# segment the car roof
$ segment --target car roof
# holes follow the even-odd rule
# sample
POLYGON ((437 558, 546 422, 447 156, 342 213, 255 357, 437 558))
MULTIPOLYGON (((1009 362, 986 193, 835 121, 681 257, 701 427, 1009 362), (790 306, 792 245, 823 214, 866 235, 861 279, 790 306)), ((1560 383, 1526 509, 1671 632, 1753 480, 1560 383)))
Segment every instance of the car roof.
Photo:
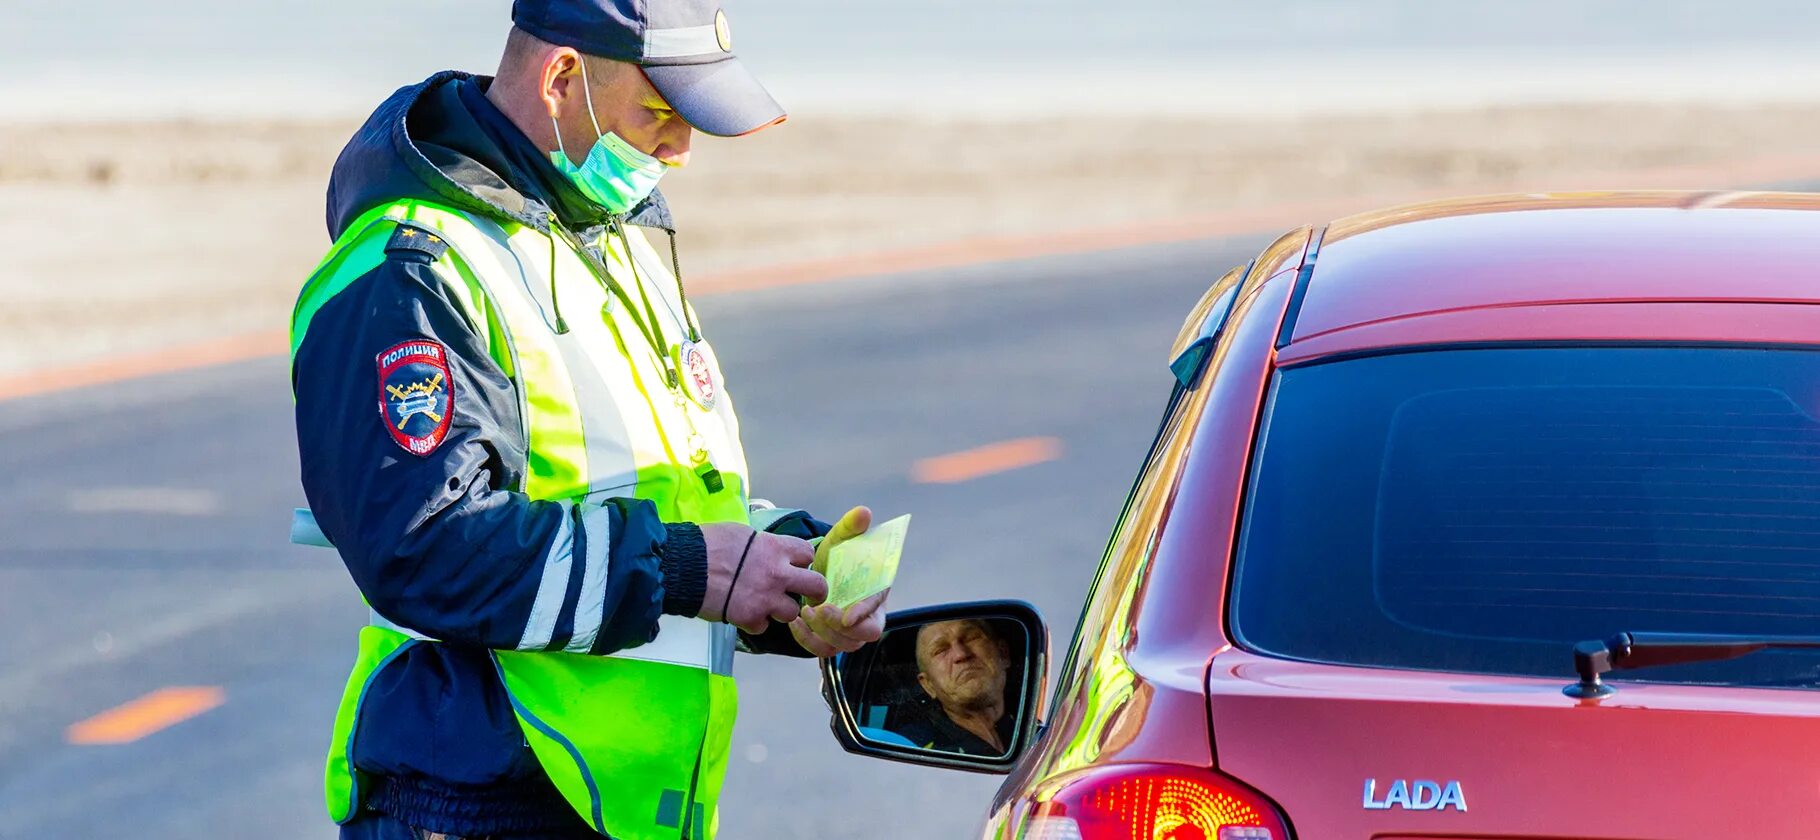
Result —
MULTIPOLYGON (((1677 306, 1690 310, 1683 323, 1700 323, 1690 306, 1719 303, 1820 304, 1820 195, 1802 193, 1633 191, 1482 196, 1398 207, 1336 220, 1321 234, 1300 306, 1293 307, 1290 358, 1396 344, 1401 333, 1418 344, 1443 321, 1486 341, 1536 338, 1536 320, 1641 320, 1677 306)), ((1653 322, 1648 337, 1673 339, 1679 334, 1671 323, 1653 322)), ((1750 330, 1741 324, 1726 333, 1750 330)))

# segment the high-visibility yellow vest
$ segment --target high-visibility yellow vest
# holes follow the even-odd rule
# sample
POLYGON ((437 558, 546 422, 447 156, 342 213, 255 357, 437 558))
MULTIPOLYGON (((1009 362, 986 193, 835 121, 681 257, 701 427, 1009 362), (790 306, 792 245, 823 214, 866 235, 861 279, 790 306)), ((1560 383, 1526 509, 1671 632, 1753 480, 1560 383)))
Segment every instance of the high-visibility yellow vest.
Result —
MULTIPOLYGON (((679 349, 651 347, 638 319, 648 316, 610 293, 587 259, 558 235, 414 200, 373 209, 349 226, 307 282, 292 319, 292 357, 320 306, 385 259, 384 246, 400 222, 435 232, 450 246, 431 266, 482 336, 492 358, 514 381, 529 448, 522 491, 534 499, 565 501, 584 506, 614 497, 650 500, 665 522, 748 521, 747 469, 731 399, 722 391, 707 409, 672 385, 661 353, 679 349), (704 463, 718 472, 718 481, 703 481, 704 463), (556 331, 558 304, 568 331, 556 331)), ((692 618, 663 616, 655 642, 608 656, 558 652, 493 652, 494 662, 528 743, 564 798, 595 829, 618 840, 712 838, 738 701, 730 666, 736 642, 735 628, 692 618)), ((437 643, 375 616, 361 632, 358 658, 341 702, 325 773, 330 816, 343 823, 357 814, 367 780, 352 764, 354 733, 365 689, 389 661, 411 645, 437 643)), ((639 301, 639 282, 663 323, 662 336, 681 337, 687 322, 673 276, 639 231, 621 226, 594 243, 610 276, 639 301)), ((716 383, 724 382, 710 345, 696 343, 716 383)))

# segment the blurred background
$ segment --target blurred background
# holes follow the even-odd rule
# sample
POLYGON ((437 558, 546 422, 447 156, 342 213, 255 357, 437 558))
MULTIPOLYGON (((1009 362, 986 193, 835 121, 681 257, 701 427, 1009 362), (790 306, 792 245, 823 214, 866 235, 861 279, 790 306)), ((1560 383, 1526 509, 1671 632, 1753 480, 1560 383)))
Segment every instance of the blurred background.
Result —
MULTIPOLYGON (((693 164, 663 183, 679 218, 684 265, 740 406, 758 494, 834 516, 848 503, 917 515, 894 604, 992 597, 1028 598, 1050 619, 1058 658, 1167 392, 1166 350, 1189 306, 1211 280, 1287 227, 1405 201, 1467 193, 1626 188, 1802 188, 1820 181, 1820 6, 1786 0, 1441 2, 1437 0, 1122 0, 728 0, 736 48, 793 113, 788 125, 745 140, 698 140, 693 164)), ((318 796, 321 753, 364 610, 334 556, 284 544, 298 490, 282 337, 297 288, 328 244, 321 201, 329 166, 353 127, 390 91, 446 67, 490 73, 508 25, 509 1, 0 1, 0 837, 333 837, 318 796)), ((723 816, 724 837, 965 837, 979 822, 998 780, 850 758, 829 737, 812 666, 742 661, 743 707, 723 816)))

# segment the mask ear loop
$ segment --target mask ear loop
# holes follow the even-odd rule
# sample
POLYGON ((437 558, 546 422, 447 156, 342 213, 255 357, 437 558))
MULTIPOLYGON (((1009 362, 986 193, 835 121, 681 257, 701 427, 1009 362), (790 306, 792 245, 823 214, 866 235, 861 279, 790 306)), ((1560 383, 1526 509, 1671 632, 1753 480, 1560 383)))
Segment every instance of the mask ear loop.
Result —
POLYGON ((584 95, 591 123, 595 129, 598 138, 604 137, 605 132, 601 130, 591 98, 591 84, 589 83, 585 57, 578 54, 578 62, 581 68, 581 73, 584 85, 584 95))
POLYGON ((568 161, 573 165, 572 160, 568 158, 564 145, 560 128, 554 110, 552 106, 550 116, 552 124, 552 128, 558 144, 558 153, 564 160, 568 161))
POLYGON ((558 145, 558 153, 563 160, 568 161, 573 165, 567 154, 557 116, 556 103, 546 90, 544 99, 552 126, 552 131, 558 145))
MULTIPOLYGON (((578 53, 577 57, 583 82, 584 95, 590 120, 599 138, 605 135, 600 129, 591 98, 591 86, 589 82, 585 58, 578 53)), ((564 144, 560 127, 557 120, 554 102, 546 99, 553 130, 557 141, 559 154, 573 165, 573 161, 568 157, 564 144)))
MULTIPOLYGON (((557 274, 558 268, 556 242, 556 228, 558 223, 552 212, 546 212, 545 217, 546 224, 549 229, 546 233, 550 242, 549 285, 552 308, 556 323, 555 332, 559 335, 567 334, 570 330, 560 310, 557 274)), ((584 86, 584 92, 591 121, 598 132, 598 121, 594 114, 585 60, 578 55, 584 86)), ((573 161, 568 158, 555 111, 554 103, 550 102, 549 112, 558 146, 558 154, 573 167, 573 161)))

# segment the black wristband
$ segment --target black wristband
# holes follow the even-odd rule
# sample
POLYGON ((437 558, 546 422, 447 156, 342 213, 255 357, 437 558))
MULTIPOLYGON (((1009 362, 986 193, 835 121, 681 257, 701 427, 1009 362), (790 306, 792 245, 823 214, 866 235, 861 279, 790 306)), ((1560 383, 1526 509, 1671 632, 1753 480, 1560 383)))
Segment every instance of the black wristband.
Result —
POLYGON ((739 577, 750 550, 759 532, 755 528, 749 537, 747 542, 743 548, 734 573, 730 581, 720 614, 722 622, 729 622, 727 611, 730 606, 730 602, 739 577))
POLYGON ((707 589, 708 570, 705 540, 699 527, 691 523, 666 524, 666 540, 657 550, 664 587, 663 613, 693 617, 701 612, 707 589))

